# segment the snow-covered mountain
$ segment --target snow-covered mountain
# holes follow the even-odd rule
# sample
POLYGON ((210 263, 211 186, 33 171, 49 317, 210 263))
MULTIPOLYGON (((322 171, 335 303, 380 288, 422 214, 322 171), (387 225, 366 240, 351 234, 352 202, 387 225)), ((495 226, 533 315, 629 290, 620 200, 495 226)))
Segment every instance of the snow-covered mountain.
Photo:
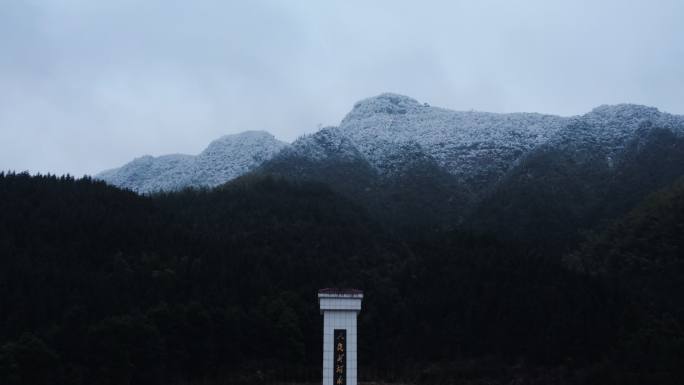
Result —
POLYGON ((454 111, 422 104, 408 97, 394 94, 384 94, 358 102, 340 124, 340 131, 354 142, 371 163, 383 173, 391 173, 393 168, 392 154, 396 152, 396 148, 411 143, 419 147, 439 165, 465 182, 471 182, 485 175, 500 175, 519 157, 547 140, 567 123, 568 119, 556 116, 527 113, 502 114, 472 111, 454 111))
POLYGON ((472 111, 464 112, 432 107, 405 96, 387 93, 358 102, 338 127, 327 127, 312 135, 304 136, 293 143, 292 147, 281 155, 289 157, 298 155, 304 158, 321 160, 333 156, 339 158, 361 158, 371 164, 380 177, 392 177, 406 165, 406 154, 411 153, 414 158, 418 152, 422 158, 431 160, 464 183, 476 183, 491 182, 501 175, 522 156, 539 145, 546 142, 569 122, 569 118, 531 113, 502 114, 472 111))
POLYGON ((558 244, 571 244, 579 238, 581 232, 605 226, 637 205, 650 193, 665 188, 684 175, 684 117, 661 112, 654 108, 630 104, 601 106, 584 115, 572 118, 546 142, 531 151, 496 183, 474 206, 469 221, 478 230, 497 233, 500 237, 558 244))
POLYGON ((394 94, 384 94, 358 102, 338 127, 327 127, 314 134, 302 137, 257 170, 290 178, 314 180, 328 184, 335 190, 363 204, 375 216, 394 225, 451 227, 462 226, 524 238, 534 238, 539 227, 548 229, 549 234, 572 237, 565 224, 581 228, 619 215, 652 191, 665 186, 684 173, 684 117, 660 112, 655 108, 629 104, 601 106, 581 116, 562 117, 530 113, 499 114, 473 111, 454 111, 429 106, 407 97, 394 94))
POLYGON ((153 157, 148 155, 136 159, 119 168, 105 171, 95 177, 117 186, 130 189, 142 193, 179 190, 185 187, 212 187, 217 186, 237 177, 253 169, 272 157, 288 145, 278 140, 271 134, 261 131, 249 131, 238 134, 224 136, 212 142, 206 149, 196 156, 178 154, 153 157))
POLYGON ((536 227, 543 226, 564 233, 563 222, 580 222, 612 215, 626 209, 643 195, 684 173, 684 117, 660 112, 655 108, 629 104, 601 106, 581 116, 563 117, 533 113, 513 113, 505 114, 471 111, 456 111, 430 106, 405 96, 387 93, 358 102, 337 127, 326 127, 313 134, 303 136, 289 145, 264 132, 251 132, 219 138, 198 156, 178 155, 139 158, 121 168, 101 173, 98 177, 113 184, 142 192, 178 189, 189 186, 217 186, 250 171, 326 183, 336 191, 360 203, 380 219, 397 224, 448 227, 468 225, 504 233, 533 236, 536 227))

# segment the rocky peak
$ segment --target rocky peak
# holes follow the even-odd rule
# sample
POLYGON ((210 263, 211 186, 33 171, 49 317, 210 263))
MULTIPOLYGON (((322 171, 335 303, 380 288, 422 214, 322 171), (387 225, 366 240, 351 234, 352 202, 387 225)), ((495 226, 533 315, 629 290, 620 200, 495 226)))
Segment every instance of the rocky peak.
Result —
POLYGON ((279 141, 271 134, 265 131, 246 131, 241 133, 226 135, 221 137, 211 142, 205 150, 199 156, 221 153, 238 148, 246 147, 251 148, 255 146, 269 145, 284 146, 284 143, 279 141))
POLYGON ((343 121, 357 117, 363 117, 376 114, 401 115, 408 113, 425 106, 421 104, 416 100, 406 96, 392 93, 384 93, 377 96, 365 99, 360 101, 355 104, 352 110, 343 121))

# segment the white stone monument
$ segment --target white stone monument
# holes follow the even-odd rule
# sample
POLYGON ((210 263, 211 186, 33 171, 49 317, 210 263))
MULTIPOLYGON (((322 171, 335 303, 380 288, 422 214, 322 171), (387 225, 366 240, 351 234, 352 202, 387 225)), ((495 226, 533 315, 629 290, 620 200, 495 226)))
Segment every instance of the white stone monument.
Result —
POLYGON ((318 294, 320 310, 324 317, 323 334, 323 385, 357 385, 357 316, 361 309, 363 295, 362 291, 354 289, 320 289, 318 294))

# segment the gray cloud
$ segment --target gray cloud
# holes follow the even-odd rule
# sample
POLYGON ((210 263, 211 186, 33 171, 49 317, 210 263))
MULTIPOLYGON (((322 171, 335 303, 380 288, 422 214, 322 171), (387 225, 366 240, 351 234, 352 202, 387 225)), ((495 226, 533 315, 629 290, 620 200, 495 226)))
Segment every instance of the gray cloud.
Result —
POLYGON ((117 166, 141 154, 198 153, 210 140, 225 134, 261 128, 288 142, 302 134, 315 131, 318 124, 337 124, 356 100, 387 91, 403 93, 429 103, 454 109, 474 109, 500 112, 533 111, 566 115, 581 114, 602 103, 632 102, 656 106, 665 111, 684 114, 684 23, 684 1, 603 1, 395 1, 178 1, 6 0, 0 2, 0 168, 81 175, 117 166))

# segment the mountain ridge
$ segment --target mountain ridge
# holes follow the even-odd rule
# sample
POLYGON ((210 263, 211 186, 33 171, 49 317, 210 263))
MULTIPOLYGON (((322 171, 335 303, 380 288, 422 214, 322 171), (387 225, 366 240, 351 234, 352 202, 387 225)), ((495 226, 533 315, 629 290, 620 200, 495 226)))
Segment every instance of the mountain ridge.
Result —
POLYGON ((278 140, 270 133, 263 131, 246 131, 236 134, 225 135, 214 140, 198 155, 174 154, 155 157, 148 155, 137 158, 121 167, 107 170, 95 175, 95 178, 123 188, 127 188, 140 193, 151 193, 161 191, 174 191, 189 187, 215 187, 246 173, 270 158, 288 145, 278 140))
POLYGON ((539 240, 537 227, 541 226, 550 237, 566 237, 569 243, 577 238, 576 228, 582 230, 606 221, 628 209, 653 188, 660 188, 682 173, 679 163, 684 164, 684 116, 661 112, 657 108, 633 104, 601 105, 582 115, 567 117, 534 113, 497 113, 470 111, 454 111, 429 105, 403 95, 386 93, 359 101, 337 126, 328 126, 287 144, 264 132, 239 134, 218 139, 197 157, 178 155, 154 158, 139 158, 121 168, 97 175, 108 182, 140 192, 216 186, 249 172, 276 175, 286 179, 305 180, 328 184, 334 190, 366 207, 378 219, 399 228, 467 228, 477 231, 494 232, 505 238, 539 240), (637 166, 639 161, 645 162, 655 170, 637 166), (241 135, 251 140, 236 140, 241 135))
MULTIPOLYGON (((616 120, 629 123, 642 120, 656 120, 659 126, 674 127, 682 125, 683 117, 660 112, 657 108, 633 104, 602 105, 583 115, 567 117, 535 113, 500 113, 469 111, 455 111, 422 103, 407 96, 391 93, 385 93, 358 101, 337 126, 325 127, 315 133, 301 138, 289 144, 278 140, 266 131, 250 131, 221 137, 213 141, 198 155, 173 154, 154 157, 148 155, 137 158, 121 167, 103 171, 95 176, 111 184, 145 193, 161 190, 173 191, 186 187, 214 187, 254 169, 278 154, 285 148, 298 148, 295 152, 301 153, 304 138, 315 136, 333 138, 346 148, 347 156, 362 156, 382 175, 393 172, 397 149, 409 145, 418 146, 442 167, 465 183, 490 185, 532 150, 546 144, 562 144, 566 140, 572 140, 571 127, 585 121, 601 126, 616 120)), ((622 128, 617 126, 603 131, 604 140, 611 139, 611 130, 622 128)), ((323 154, 313 152, 304 156, 315 157, 323 154)), ((630 134, 622 132, 621 137, 630 134)))

